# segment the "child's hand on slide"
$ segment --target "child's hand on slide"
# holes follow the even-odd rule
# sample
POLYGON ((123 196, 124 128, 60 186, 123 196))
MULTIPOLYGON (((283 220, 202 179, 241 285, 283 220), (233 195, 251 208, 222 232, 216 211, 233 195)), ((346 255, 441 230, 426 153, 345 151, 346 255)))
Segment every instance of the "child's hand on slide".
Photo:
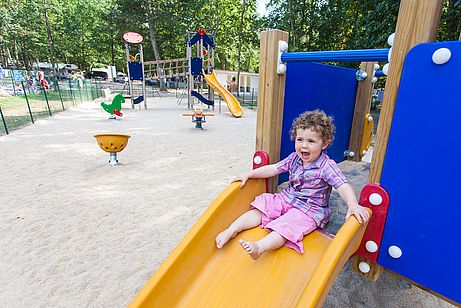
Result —
POLYGON ((356 217, 360 224, 362 224, 367 223, 370 217, 369 213, 368 212, 365 207, 359 206, 361 205, 356 204, 356 205, 349 206, 346 216, 346 220, 352 215, 354 215, 356 217))
POLYGON ((240 188, 243 188, 249 178, 248 174, 246 173, 239 175, 235 178, 232 181, 232 182, 241 181, 240 188))

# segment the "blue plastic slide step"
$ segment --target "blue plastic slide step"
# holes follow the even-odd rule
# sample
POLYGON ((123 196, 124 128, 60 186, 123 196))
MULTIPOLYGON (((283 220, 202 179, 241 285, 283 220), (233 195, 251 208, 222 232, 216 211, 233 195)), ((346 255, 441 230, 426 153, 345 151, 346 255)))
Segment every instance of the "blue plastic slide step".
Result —
POLYGON ((202 102, 207 105, 214 106, 214 102, 211 100, 206 99, 204 96, 199 93, 195 91, 191 91, 191 95, 196 97, 202 102))

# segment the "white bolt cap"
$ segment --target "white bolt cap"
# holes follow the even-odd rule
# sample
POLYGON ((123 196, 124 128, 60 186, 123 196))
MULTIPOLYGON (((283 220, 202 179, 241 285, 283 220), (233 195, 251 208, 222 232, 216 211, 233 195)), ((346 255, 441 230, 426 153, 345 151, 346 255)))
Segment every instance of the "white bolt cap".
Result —
POLYGON ((253 162, 257 165, 261 164, 262 162, 262 158, 259 156, 255 156, 253 162))
POLYGON ((382 72, 383 70, 383 72, 387 77, 389 68, 389 63, 386 63, 383 67, 382 72))
POLYGON ((362 72, 361 75, 362 78, 365 79, 366 79, 368 75, 367 72, 362 72))
POLYGON ((373 193, 369 196, 369 200, 372 205, 381 205, 382 201, 383 201, 381 196, 377 193, 373 193))
POLYGON ((368 273, 370 270, 371 269, 369 264, 365 262, 360 262, 359 265, 359 270, 363 273, 368 273))
POLYGON ((380 65, 376 63, 374 65, 374 69, 377 70, 380 68, 380 65))
POLYGON ((390 46, 393 46, 395 36, 395 32, 390 35, 389 36, 387 42, 390 46))
POLYGON ((280 74, 285 74, 286 72, 286 68, 287 70, 286 64, 282 64, 284 63, 280 64, 279 64, 277 68, 277 73, 280 74))
POLYGON ((368 122, 372 122, 373 120, 373 118, 374 117, 370 116, 367 118, 368 122))
POLYGON ((402 255, 402 250, 397 246, 393 245, 389 247, 388 252, 391 257, 395 259, 397 259, 401 257, 402 255))
POLYGON ((389 50, 388 55, 388 62, 391 62, 391 58, 392 52, 393 47, 392 46, 389 50))
POLYGON ((432 58, 433 62, 436 64, 443 64, 447 62, 448 62, 451 57, 451 51, 447 48, 439 48, 433 53, 432 58))
POLYGON ((368 151, 364 150, 362 152, 362 156, 365 156, 367 152, 368 151))
POLYGON ((351 151, 348 153, 349 157, 354 157, 355 155, 356 154, 352 151, 351 151))
POLYGON ((372 79, 372 83, 374 83, 378 81, 378 78, 377 77, 373 77, 372 79))
POLYGON ((286 52, 288 49, 288 43, 285 41, 281 41, 283 40, 279 41, 279 47, 281 52, 286 52))
POLYGON ((373 253, 377 251, 378 250, 378 246, 375 242, 370 240, 366 242, 365 247, 368 252, 373 253))

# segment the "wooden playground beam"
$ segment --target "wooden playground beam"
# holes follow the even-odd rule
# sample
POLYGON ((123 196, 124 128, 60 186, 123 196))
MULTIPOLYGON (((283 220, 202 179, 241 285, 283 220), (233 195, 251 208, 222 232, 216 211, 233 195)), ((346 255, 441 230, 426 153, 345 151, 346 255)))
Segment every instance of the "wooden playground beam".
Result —
MULTIPOLYGON (((269 30, 260 33, 260 67, 258 89, 257 124, 256 135, 256 150, 263 150, 268 153, 272 164, 280 160, 280 150, 285 88, 286 74, 278 75, 277 71, 278 43, 281 40, 288 42, 288 32, 277 30, 269 30)), ((276 192, 278 181, 278 177, 274 177, 269 180, 269 192, 276 192)))
POLYGON ((396 27, 396 31, 389 68, 389 72, 386 83, 380 118, 377 131, 376 142, 370 169, 369 183, 379 183, 381 178, 382 172, 394 110, 400 82, 404 60, 409 50, 414 46, 418 44, 435 40, 443 5, 443 0, 402 0, 400 6, 399 14, 396 27))
POLYGON ((356 154, 352 157, 347 158, 353 161, 361 161, 362 154, 360 152, 361 141, 364 127, 364 121, 366 114, 370 113, 372 95, 373 93, 373 85, 372 81, 374 69, 375 62, 361 62, 360 69, 368 74, 367 78, 359 82, 357 89, 356 99, 355 103, 353 119, 352 124, 349 145, 349 150, 353 151, 356 154))
MULTIPOLYGON (((426 42, 434 41, 440 20, 444 0, 402 0, 400 6, 390 64, 378 126, 376 138, 376 142, 372 158, 368 183, 379 183, 381 178, 394 110, 399 87, 400 83, 404 60, 409 50, 415 45, 426 42)), ((353 261, 353 268, 358 271, 358 264, 363 261, 370 263, 371 271, 364 275, 369 279, 374 281, 378 279, 382 271, 382 267, 376 264, 372 264, 361 257, 355 257, 353 261)))

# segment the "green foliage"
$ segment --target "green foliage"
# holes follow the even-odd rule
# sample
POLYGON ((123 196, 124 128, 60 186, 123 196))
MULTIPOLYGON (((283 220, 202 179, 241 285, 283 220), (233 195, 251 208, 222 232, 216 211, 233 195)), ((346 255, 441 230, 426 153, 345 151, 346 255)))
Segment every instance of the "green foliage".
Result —
MULTIPOLYGON (((84 70, 99 66, 115 64, 118 71, 126 71, 125 47, 122 38, 123 33, 130 31, 139 32, 145 39, 143 45, 145 61, 155 59, 149 28, 148 5, 150 1, 152 19, 151 26, 156 38, 159 54, 162 59, 185 57, 186 49, 186 30, 193 31, 204 27, 208 33, 214 33, 216 41, 215 62, 217 69, 237 70, 238 64, 239 40, 241 49, 240 69, 246 71, 259 71, 259 31, 268 28, 277 28, 290 32, 290 51, 296 51, 377 48, 387 47, 387 38, 395 29, 400 0, 269 0, 269 16, 261 17, 256 14, 256 0, 197 0, 191 1, 167 0, 0 0, 0 59, 3 64, 8 57, 20 67, 29 69, 34 62, 51 62, 50 44, 54 45, 55 63, 74 63, 84 70), (45 11, 48 17, 51 35, 49 40, 45 21, 45 11)), ((457 40, 461 29, 461 0, 445 0, 438 36, 439 40, 457 40)))
MULTIPOLYGON (((89 70, 93 67, 115 64, 119 71, 125 71, 125 48, 122 39, 123 33, 130 31, 139 32, 145 39, 143 44, 145 60, 155 60, 150 39, 147 14, 147 0, 17 0, 0 0, 0 44, 4 44, 2 50, 2 63, 10 56, 19 67, 30 69, 34 62, 51 62, 50 43, 54 45, 55 63, 76 63, 82 70, 89 70), (52 39, 48 39, 44 16, 45 9, 49 20, 52 39)), ((226 69, 237 69, 237 38, 240 32, 242 39, 242 69, 252 71, 258 69, 259 55, 258 28, 255 28, 259 17, 255 14, 256 0, 246 0, 244 22, 240 24, 241 2, 228 0, 198 1, 174 1, 160 0, 151 2, 154 29, 162 59, 185 57, 186 49, 185 33, 203 27, 210 33, 216 34, 216 67, 226 69)))

